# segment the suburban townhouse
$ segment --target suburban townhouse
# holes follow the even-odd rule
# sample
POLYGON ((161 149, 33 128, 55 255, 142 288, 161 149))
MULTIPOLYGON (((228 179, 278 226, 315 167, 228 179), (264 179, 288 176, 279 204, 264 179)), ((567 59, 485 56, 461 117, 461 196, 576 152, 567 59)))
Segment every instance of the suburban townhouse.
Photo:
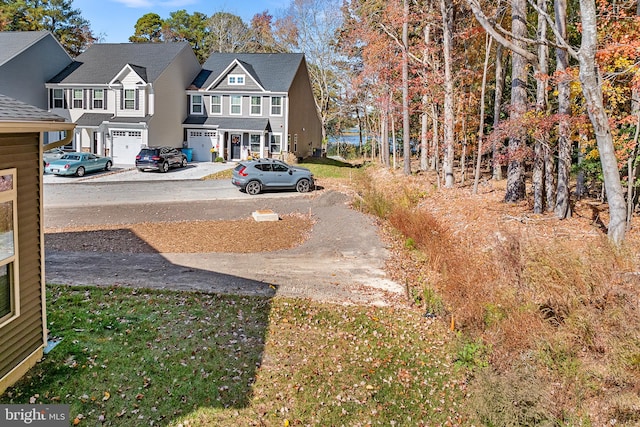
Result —
POLYGON ((184 134, 181 124, 186 119, 188 108, 185 90, 202 69, 190 45, 186 42, 173 43, 148 43, 94 44, 76 58, 73 62, 46 83, 49 110, 76 124, 73 147, 77 151, 84 151, 111 156, 116 164, 135 164, 135 158, 141 147, 166 145, 178 148, 183 148, 184 134))
POLYGON ((304 55, 299 53, 248 54, 228 53, 213 53, 203 65, 201 71, 186 91, 189 100, 188 115, 184 123, 186 146, 192 150, 194 160, 203 161, 211 160, 213 156, 232 161, 255 157, 302 158, 320 154, 322 145, 321 123, 315 105, 312 88, 304 55))
MULTIPOLYGON (((10 32, 0 32, 0 93, 17 100, 44 110, 48 110, 48 94, 45 83, 74 61, 53 35, 47 31, 12 31, 10 32)), ((64 135, 60 131, 44 132, 44 142, 60 140, 64 135)))

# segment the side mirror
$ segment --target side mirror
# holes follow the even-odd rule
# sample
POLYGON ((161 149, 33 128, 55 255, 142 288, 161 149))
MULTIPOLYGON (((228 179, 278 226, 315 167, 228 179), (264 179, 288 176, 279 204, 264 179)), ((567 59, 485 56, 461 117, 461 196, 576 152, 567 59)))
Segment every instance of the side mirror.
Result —
POLYGON ((292 175, 293 174, 293 170, 291 169, 289 169, 288 172, 289 175, 292 175))

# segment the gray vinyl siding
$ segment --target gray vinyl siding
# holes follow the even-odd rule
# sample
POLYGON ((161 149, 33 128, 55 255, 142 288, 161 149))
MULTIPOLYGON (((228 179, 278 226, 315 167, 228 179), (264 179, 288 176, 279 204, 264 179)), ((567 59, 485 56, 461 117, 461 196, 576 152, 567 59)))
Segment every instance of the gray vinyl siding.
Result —
POLYGON ((18 196, 18 250, 20 298, 20 316, 0 329, 0 378, 5 375, 43 345, 43 319, 41 285, 42 281, 41 270, 43 251, 40 240, 42 221, 40 207, 41 197, 39 147, 40 141, 38 132, 27 134, 0 134, 0 169, 17 168, 18 196))
POLYGON ((48 35, 12 59, 0 66, 0 93, 45 110, 49 109, 48 100, 48 92, 44 84, 72 62, 70 57, 51 35, 48 35))
POLYGON ((247 74, 245 70, 238 66, 232 68, 232 70, 220 80, 219 84, 215 88, 215 90, 219 90, 227 92, 237 92, 258 91, 262 90, 258 84, 255 81, 251 75, 247 74), (230 74, 243 75, 246 82, 242 85, 229 85, 227 76, 230 74))

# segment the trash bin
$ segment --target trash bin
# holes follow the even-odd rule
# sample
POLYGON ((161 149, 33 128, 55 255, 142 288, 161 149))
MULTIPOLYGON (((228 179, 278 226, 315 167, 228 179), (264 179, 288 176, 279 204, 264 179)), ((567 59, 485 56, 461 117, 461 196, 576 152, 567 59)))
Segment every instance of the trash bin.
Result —
POLYGON ((193 149, 191 148, 182 148, 182 152, 184 153, 186 157, 188 162, 190 162, 192 161, 193 153, 193 149))

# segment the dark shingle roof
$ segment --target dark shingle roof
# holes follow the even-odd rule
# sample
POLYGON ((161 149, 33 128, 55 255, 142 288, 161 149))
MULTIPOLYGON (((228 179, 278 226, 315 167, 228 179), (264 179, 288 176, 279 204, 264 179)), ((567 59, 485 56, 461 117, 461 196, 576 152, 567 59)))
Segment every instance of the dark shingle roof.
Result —
POLYGON ((240 130, 245 131, 249 130, 254 131, 271 131, 269 119, 263 118, 238 118, 218 117, 190 116, 182 123, 185 125, 199 125, 216 126, 228 130, 240 130))
POLYGON ((197 88, 206 88, 222 74, 236 58, 252 77, 268 91, 279 92, 287 92, 304 58, 304 53, 249 53, 245 54, 239 53, 213 53, 203 65, 202 70, 192 84, 197 88))
POLYGON ((49 34, 47 31, 18 31, 16 32, 11 31, 7 32, 0 32, 0 65, 1 65, 10 60, 35 43, 49 34))
POLYGON ((190 46, 186 41, 177 43, 133 43, 111 44, 94 44, 74 60, 76 61, 48 82, 50 83, 79 84, 105 84, 109 82, 128 64, 148 82, 154 82, 171 63, 182 50, 190 46))
POLYGON ((46 121, 65 122, 64 118, 49 112, 30 105, 1 94, 0 95, 0 121, 5 122, 23 122, 46 121))

